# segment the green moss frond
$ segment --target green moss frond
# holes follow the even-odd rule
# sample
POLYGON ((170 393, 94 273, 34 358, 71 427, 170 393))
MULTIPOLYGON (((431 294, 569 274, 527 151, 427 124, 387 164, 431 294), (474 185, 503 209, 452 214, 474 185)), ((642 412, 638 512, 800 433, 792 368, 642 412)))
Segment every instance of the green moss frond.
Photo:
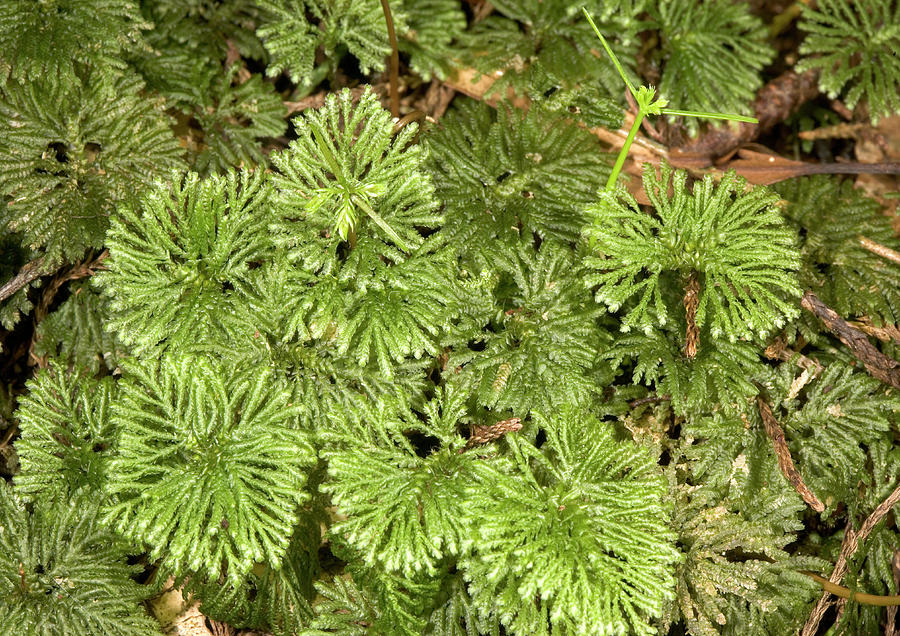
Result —
POLYGON ((0 636, 95 636, 99 634, 114 636, 147 636, 161 633, 159 624, 148 616, 140 604, 147 597, 146 590, 131 579, 141 569, 126 562, 127 546, 99 523, 97 498, 82 495, 74 497, 51 496, 27 507, 8 484, 0 483, 0 617, 0 636))
MULTIPOLYGON (((702 112, 721 112, 753 115, 751 105, 762 82, 761 71, 774 57, 774 50, 767 42, 767 31, 762 21, 751 13, 747 3, 730 0, 706 0, 702 2, 659 0, 651 11, 659 28, 664 58, 659 92, 673 107, 702 112)), ((696 133, 697 119, 687 118, 684 125, 696 133)))
POLYGON ((481 515, 476 550, 462 562, 464 574, 481 613, 498 617, 508 632, 521 635, 557 633, 603 634, 620 632, 655 633, 648 621, 661 613, 664 601, 673 597, 671 566, 678 556, 667 524, 668 513, 663 502, 664 483, 654 460, 646 451, 629 442, 616 442, 611 427, 573 409, 563 409, 558 416, 538 420, 547 435, 546 449, 537 450, 525 440, 511 439, 517 472, 481 484, 489 498, 481 515))
POLYGON ((799 313, 796 303, 788 299, 801 295, 795 272, 800 266, 794 236, 775 207, 778 197, 764 186, 747 190, 745 181, 732 172, 726 173, 717 185, 710 174, 694 186, 690 194, 685 186, 686 174, 663 164, 659 177, 651 167, 644 171, 644 187, 656 213, 643 213, 632 195, 621 189, 614 193, 601 193, 600 200, 589 209, 595 220, 587 232, 599 253, 586 261, 597 272, 586 280, 597 287, 596 298, 616 312, 631 298, 639 299, 636 305, 628 308, 622 321, 623 331, 635 327, 644 331, 667 324, 676 310, 661 294, 661 276, 667 272, 678 272, 684 279, 697 274, 700 287, 695 325, 701 329, 708 325, 714 340, 748 338, 781 327, 799 313))
POLYGON ((0 206, 0 227, 19 234, 23 245, 45 252, 48 261, 81 259, 86 248, 102 248, 110 214, 117 206, 131 204, 160 176, 184 165, 181 159, 183 151, 169 127, 170 122, 158 100, 140 95, 143 83, 133 75, 122 75, 108 85, 92 75, 82 84, 37 80, 24 84, 10 82, 0 97, 0 193, 11 198, 11 204, 0 206))
POLYGON ((57 363, 29 382, 29 392, 20 399, 16 416, 19 421, 21 436, 16 445, 23 471, 15 478, 18 492, 27 499, 66 497, 84 488, 100 497, 107 478, 108 463, 115 449, 115 431, 110 420, 110 405, 116 395, 116 385, 108 378, 98 381, 76 374, 67 373, 65 367, 57 363))
POLYGON ((109 78, 122 72, 126 66, 122 57, 144 46, 142 33, 152 25, 142 17, 137 1, 131 0, 58 0, 47 2, 28 0, 7 0, 0 5, 0 49, 4 52, 0 60, 0 87, 9 77, 18 81, 48 78, 63 85, 78 81, 78 68, 89 67, 99 75, 109 78))
POLYGON ((308 496, 301 490, 316 456, 304 433, 295 428, 299 406, 290 404, 287 391, 273 391, 271 374, 262 369, 235 371, 201 357, 166 357, 159 361, 128 365, 113 412, 113 424, 119 432, 118 453, 109 467, 108 491, 111 498, 104 519, 130 540, 146 543, 162 568, 178 576, 197 571, 213 579, 223 575, 236 585, 257 561, 277 568, 284 556, 300 506, 308 496))
POLYGON ((145 350, 156 346, 195 348, 220 340, 228 333, 234 312, 231 308, 249 271, 250 264, 266 255, 271 246, 266 232, 271 216, 269 196, 271 189, 262 172, 231 172, 223 176, 213 176, 202 180, 193 172, 184 177, 173 172, 170 185, 160 183, 143 197, 138 208, 121 208, 113 220, 108 239, 111 256, 106 270, 94 278, 108 299, 112 315, 109 325, 126 344, 145 350))
POLYGON ((862 3, 853 3, 846 0, 820 0, 814 7, 805 5, 799 27, 807 36, 800 48, 800 53, 806 55, 796 65, 798 72, 814 69, 819 71, 819 88, 833 98, 842 95, 847 107, 852 108, 863 99, 867 102, 869 117, 874 124, 884 117, 900 111, 900 60, 896 53, 900 46, 900 3, 895 0, 872 0, 862 3))
POLYGON ((444 232, 450 241, 482 267, 492 267, 512 244, 533 241, 534 236, 568 242, 576 241, 590 218, 584 210, 597 188, 609 175, 611 160, 594 137, 560 114, 536 108, 526 114, 505 105, 494 111, 481 103, 467 101, 443 117, 441 130, 429 134, 427 140, 430 150, 429 167, 435 183, 437 195, 444 204, 445 224, 444 232))

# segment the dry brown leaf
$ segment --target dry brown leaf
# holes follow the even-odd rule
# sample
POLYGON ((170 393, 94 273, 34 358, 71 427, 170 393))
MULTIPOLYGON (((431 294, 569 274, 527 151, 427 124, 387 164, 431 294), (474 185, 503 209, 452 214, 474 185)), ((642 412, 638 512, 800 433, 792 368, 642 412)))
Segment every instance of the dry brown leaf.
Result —
MULTIPOLYGON (((856 157, 860 162, 869 163, 900 162, 900 114, 880 120, 879 125, 866 134, 863 134, 855 146, 856 157)), ((868 174, 857 177, 856 185, 881 202, 886 209, 886 213, 893 216, 895 231, 900 234, 900 219, 897 214, 898 199, 885 197, 885 194, 900 192, 900 179, 895 175, 878 175, 868 174)))

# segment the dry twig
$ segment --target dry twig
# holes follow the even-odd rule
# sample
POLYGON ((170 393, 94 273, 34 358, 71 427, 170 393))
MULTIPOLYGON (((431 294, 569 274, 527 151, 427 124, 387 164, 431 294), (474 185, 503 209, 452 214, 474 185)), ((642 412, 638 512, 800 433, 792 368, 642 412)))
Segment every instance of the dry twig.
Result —
POLYGON ((859 236, 858 240, 861 246, 867 250, 879 256, 896 264, 900 264, 900 253, 863 236, 859 236))
POLYGON ((651 396, 637 399, 629 402, 629 408, 633 409, 639 406, 646 404, 656 403, 671 400, 671 395, 667 394, 651 396))
POLYGON ((699 343, 700 331, 696 322, 696 314, 699 303, 699 295, 700 287, 698 278, 696 273, 692 273, 686 286, 683 298, 683 302, 686 312, 686 322, 687 324, 685 338, 684 353, 687 358, 691 359, 695 357, 699 343))
POLYGON ((813 292, 807 291, 801 299, 801 305, 819 318, 828 329, 843 343, 850 349, 854 356, 862 362, 870 375, 895 388, 900 389, 900 363, 882 353, 873 345, 869 342, 865 334, 852 326, 818 298, 813 292))
MULTIPOLYGON (((897 632, 896 628, 897 606, 888 606, 886 614, 885 636, 896 636, 897 632)), ((895 550, 892 560, 892 567, 894 582, 894 592, 900 591, 900 550, 895 550)))
POLYGON ((808 357, 787 347, 785 342, 778 336, 774 342, 765 349, 764 354, 767 358, 780 360, 793 363, 800 367, 803 371, 792 383, 787 396, 788 399, 794 399, 809 382, 820 374, 823 368, 819 362, 808 357))
POLYGON ((464 448, 459 451, 461 453, 475 446, 486 444, 502 437, 508 433, 520 430, 522 426, 520 418, 512 418, 501 421, 489 426, 475 426, 464 448))
POLYGON ((795 466, 785 439, 784 431, 776 419, 769 405, 762 396, 757 395, 758 408, 767 434, 772 441, 780 470, 792 486, 809 506, 818 513, 824 511, 825 506, 818 498, 806 485, 801 475, 795 466))
MULTIPOLYGON (((861 543, 865 540, 875 527, 900 500, 900 486, 898 486, 887 498, 878 505, 862 524, 859 531, 855 531, 848 525, 834 569, 829 579, 831 583, 840 584, 848 568, 848 560, 856 551, 861 543)), ((817 632, 819 624, 827 609, 834 602, 829 599, 831 592, 825 591, 817 603, 801 632, 801 636, 814 636, 817 632)), ((840 611, 846 603, 846 599, 840 599, 837 603, 840 611)))
POLYGON ((882 326, 875 326, 869 317, 862 317, 857 320, 847 322, 852 326, 869 335, 874 337, 883 342, 894 342, 900 344, 900 326, 892 324, 886 324, 882 326))
POLYGON ((33 281, 49 272, 44 267, 44 258, 40 257, 31 261, 22 267, 20 271, 0 288, 0 302, 2 302, 33 281))
MULTIPOLYGON (((62 285, 71 280, 75 280, 93 275, 95 271, 104 267, 102 263, 109 255, 108 250, 103 250, 100 254, 81 263, 75 264, 66 271, 58 274, 54 277, 44 290, 39 301, 36 305, 33 314, 33 321, 35 326, 42 322, 48 313, 53 300, 62 285)), ((38 339, 36 329, 29 347, 29 356, 33 364, 37 364, 41 368, 46 368, 47 362, 44 357, 37 356, 34 352, 34 346, 38 339)))
POLYGON ((395 118, 399 117, 399 90, 398 86, 399 80, 399 55, 397 41, 391 11, 388 0, 381 0, 381 3, 386 23, 389 41, 391 49, 389 72, 390 108, 392 117, 395 118))

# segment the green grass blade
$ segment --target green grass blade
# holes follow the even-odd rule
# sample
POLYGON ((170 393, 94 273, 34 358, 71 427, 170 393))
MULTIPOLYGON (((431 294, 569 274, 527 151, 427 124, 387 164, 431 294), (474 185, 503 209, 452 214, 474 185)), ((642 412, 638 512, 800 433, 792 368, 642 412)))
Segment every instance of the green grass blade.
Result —
POLYGON ((584 7, 581 8, 583 12, 602 44, 605 50, 611 59, 615 67, 627 86, 633 97, 637 98, 636 90, 627 77, 622 66, 606 40, 602 35, 592 19, 590 15, 584 7))

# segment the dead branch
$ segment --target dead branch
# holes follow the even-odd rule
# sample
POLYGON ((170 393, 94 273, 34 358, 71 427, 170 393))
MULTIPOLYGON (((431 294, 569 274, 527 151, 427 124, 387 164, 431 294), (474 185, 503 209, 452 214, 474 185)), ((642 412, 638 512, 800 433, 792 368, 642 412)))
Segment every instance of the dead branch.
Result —
POLYGON ((870 336, 872 336, 883 342, 894 342, 900 344, 900 326, 892 324, 886 324, 882 326, 878 326, 874 325, 871 319, 865 316, 853 321, 848 321, 849 324, 870 336))
POLYGON ((787 347, 785 342, 778 336, 773 343, 766 348, 764 354, 767 358, 780 360, 793 363, 801 368, 802 372, 792 383, 787 396, 788 399, 794 399, 806 385, 820 374, 823 368, 819 362, 808 357, 787 347))
POLYGON ((49 272, 44 267, 44 257, 39 257, 24 265, 17 274, 0 288, 0 302, 2 302, 33 281, 49 272))
MULTIPOLYGON (((898 486, 887 498, 878 505, 862 524, 859 531, 855 531, 848 525, 834 569, 829 579, 831 583, 840 584, 848 568, 848 560, 856 551, 861 543, 865 540, 875 527, 900 500, 900 486, 898 486)), ((801 632, 801 636, 814 636, 817 632, 820 621, 833 601, 828 598, 831 592, 825 591, 817 603, 801 632)), ((838 604, 840 609, 846 603, 846 599, 839 599, 838 604)))
POLYGON ((508 433, 520 430, 522 426, 520 418, 510 418, 489 426, 475 426, 464 448, 459 450, 459 454, 475 446, 486 444, 502 437, 508 433))
MULTIPOLYGON (((109 255, 108 250, 103 250, 99 255, 74 265, 65 271, 58 273, 44 289, 40 299, 36 305, 33 314, 33 322, 36 327, 47 315, 53 300, 61 287, 68 281, 92 276, 96 270, 105 268, 102 263, 109 255)), ((29 347, 29 356, 31 364, 35 364, 42 368, 46 368, 47 360, 43 357, 37 356, 34 351, 34 347, 38 339, 38 333, 35 328, 29 347)))
POLYGON ((699 296, 700 286, 697 274, 693 271, 684 290, 683 303, 686 313, 686 322, 687 324, 685 337, 684 354, 688 359, 692 359, 696 356, 697 350, 699 344, 700 332, 696 322, 696 314, 699 303, 699 296))
POLYGON ((896 264, 900 264, 900 253, 863 236, 858 236, 858 240, 861 246, 867 250, 879 256, 896 264))
POLYGON ((779 467, 782 473, 792 486, 809 506, 818 513, 824 511, 825 506, 818 498, 806 485, 801 475, 795 466, 785 439, 784 431, 776 419, 769 405, 762 396, 757 396, 758 407, 765 429, 767 436, 772 440, 779 467))
POLYGON ((850 349, 854 356, 862 362, 870 375, 895 388, 900 389, 900 363, 882 353, 873 345, 869 341, 864 333, 853 327, 832 309, 826 305, 811 291, 807 291, 801 299, 801 305, 821 320, 826 327, 844 344, 850 349))
POLYGON ((629 408, 633 409, 637 407, 642 405, 667 401, 671 400, 671 395, 667 394, 662 394, 664 395, 650 396, 646 397, 637 399, 629 402, 629 408))

